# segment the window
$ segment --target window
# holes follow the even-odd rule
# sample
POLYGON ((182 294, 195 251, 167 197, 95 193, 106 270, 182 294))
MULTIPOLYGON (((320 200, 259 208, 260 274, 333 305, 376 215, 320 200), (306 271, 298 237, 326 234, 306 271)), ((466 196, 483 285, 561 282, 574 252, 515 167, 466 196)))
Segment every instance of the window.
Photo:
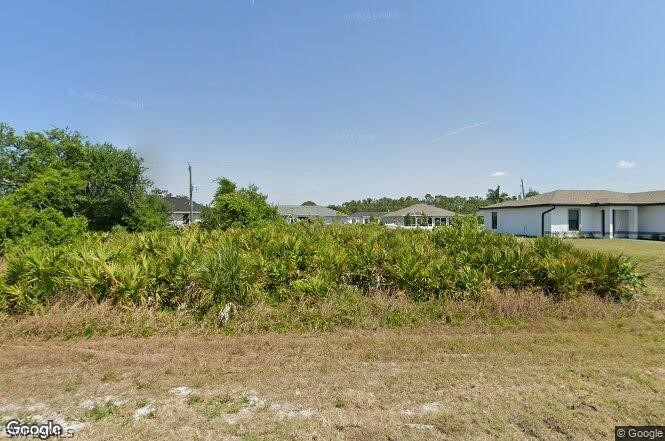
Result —
POLYGON ((498 213, 496 212, 492 212, 491 215, 491 225, 492 229, 497 229, 498 227, 498 213))
POLYGON ((569 231, 579 231, 579 227, 580 211, 579 209, 572 209, 568 210, 568 227, 569 231))

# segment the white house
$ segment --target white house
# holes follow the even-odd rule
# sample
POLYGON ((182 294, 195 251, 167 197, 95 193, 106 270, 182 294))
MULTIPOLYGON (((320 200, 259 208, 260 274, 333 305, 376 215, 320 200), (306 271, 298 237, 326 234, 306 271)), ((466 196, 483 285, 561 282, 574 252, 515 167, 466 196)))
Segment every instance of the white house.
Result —
POLYGON ((349 216, 347 222, 354 224, 361 224, 366 225, 372 223, 372 221, 378 222, 387 212, 355 212, 349 216))
POLYGON ((292 223, 307 220, 320 220, 325 224, 330 224, 334 222, 346 222, 347 216, 335 210, 322 206, 300 205, 278 205, 277 207, 279 215, 283 217, 288 223, 292 223))
POLYGON ((550 192, 522 199, 508 201, 482 208, 479 214, 483 215, 486 228, 499 232, 527 236, 544 236, 548 235, 582 237, 665 239, 665 191, 655 191, 636 193, 625 193, 600 190, 557 190, 550 192))
POLYGON ((420 203, 392 212, 388 213, 381 217, 381 222, 387 226, 400 227, 411 227, 432 228, 438 225, 450 225, 451 220, 458 214, 451 211, 425 204, 420 203))
POLYGON ((185 196, 173 196, 169 194, 164 197, 164 199, 169 205, 171 210, 169 218, 169 221, 172 225, 177 226, 187 225, 191 222, 197 222, 200 220, 201 212, 204 206, 192 200, 192 213, 193 219, 189 219, 190 215, 189 198, 185 196))

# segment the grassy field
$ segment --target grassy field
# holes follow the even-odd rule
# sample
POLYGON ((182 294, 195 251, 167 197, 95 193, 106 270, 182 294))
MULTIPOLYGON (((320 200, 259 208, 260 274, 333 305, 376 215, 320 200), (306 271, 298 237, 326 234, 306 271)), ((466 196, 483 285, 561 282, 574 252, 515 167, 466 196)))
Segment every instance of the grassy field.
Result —
POLYGON ((665 297, 665 242, 621 239, 622 240, 592 240, 578 239, 569 241, 582 249, 597 251, 602 251, 622 254, 629 256, 637 261, 641 270, 649 275, 648 282, 650 291, 660 296, 665 297))
MULTIPOLYGON (((204 440, 319 439, 611 439, 615 424, 663 424, 665 417, 665 322, 662 315, 638 313, 634 315, 594 318, 524 322, 514 326, 481 326, 472 322, 455 325, 436 324, 401 330, 355 330, 315 333, 264 333, 224 336, 177 335, 167 338, 105 337, 62 339, 19 338, 5 339, 0 347, 0 421, 18 416, 22 421, 56 419, 76 430, 75 439, 199 439, 204 440)), ((577 246, 624 253, 636 257, 642 270, 650 273, 649 286, 651 297, 663 292, 665 245, 647 241, 572 241, 577 246)))

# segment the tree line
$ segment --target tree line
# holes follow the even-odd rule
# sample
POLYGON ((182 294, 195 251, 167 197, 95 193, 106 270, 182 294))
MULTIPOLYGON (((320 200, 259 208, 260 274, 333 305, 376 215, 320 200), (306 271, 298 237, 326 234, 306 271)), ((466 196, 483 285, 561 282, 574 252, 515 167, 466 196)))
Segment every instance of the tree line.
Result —
MULTIPOLYGON (((423 203, 452 211, 461 214, 474 214, 481 208, 485 206, 502 202, 509 200, 515 200, 518 196, 511 196, 501 190, 500 186, 488 189, 485 197, 475 196, 457 196, 435 195, 427 194, 421 198, 410 196, 395 198, 384 197, 375 199, 369 198, 358 200, 353 200, 337 205, 331 205, 328 207, 347 214, 351 214, 355 212, 389 212, 398 210, 419 203, 423 203)), ((529 188, 525 195, 527 197, 539 194, 538 191, 529 188)), ((302 205, 311 205, 313 201, 307 201, 302 205)))

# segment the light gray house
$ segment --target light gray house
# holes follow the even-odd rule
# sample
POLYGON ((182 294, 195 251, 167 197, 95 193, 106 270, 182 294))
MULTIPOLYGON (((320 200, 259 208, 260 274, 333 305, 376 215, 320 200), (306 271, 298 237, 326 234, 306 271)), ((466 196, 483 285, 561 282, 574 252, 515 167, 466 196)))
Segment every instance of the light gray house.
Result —
POLYGON ((289 223, 297 222, 305 220, 321 220, 325 224, 330 224, 334 222, 340 222, 344 223, 347 219, 346 215, 330 208, 321 206, 301 205, 278 205, 277 207, 279 215, 281 216, 289 223))
POLYGON ((191 222, 197 222, 200 220, 201 212, 204 207, 205 206, 194 201, 193 202, 193 211, 192 209, 193 219, 189 219, 190 215, 189 206, 189 198, 185 196, 173 196, 169 194, 164 197, 164 200, 169 204, 171 211, 169 218, 169 221, 172 225, 177 226, 187 225, 191 222))
POLYGON ((381 219, 381 223, 391 226, 406 227, 415 227, 432 228, 438 225, 450 225, 451 220, 458 214, 451 211, 425 204, 420 203, 392 212, 386 213, 381 219))
POLYGON ((499 232, 528 236, 544 236, 548 235, 617 238, 665 238, 665 191, 654 191, 635 193, 625 193, 600 190, 557 190, 550 192, 522 199, 508 201, 482 208, 479 214, 483 215, 486 228, 499 232))

